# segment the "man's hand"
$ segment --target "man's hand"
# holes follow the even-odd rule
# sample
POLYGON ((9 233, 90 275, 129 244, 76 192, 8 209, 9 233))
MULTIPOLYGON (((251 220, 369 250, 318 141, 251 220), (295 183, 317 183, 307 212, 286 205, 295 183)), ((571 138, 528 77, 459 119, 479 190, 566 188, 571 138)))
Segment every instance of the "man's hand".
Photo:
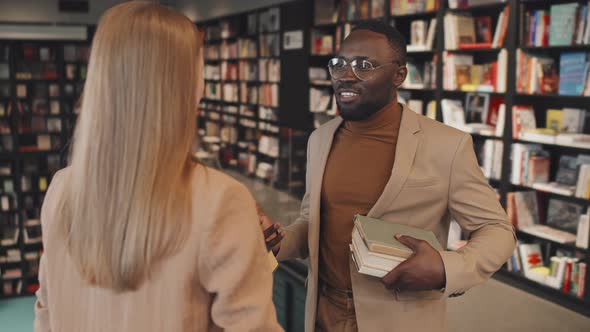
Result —
POLYGON ((420 291, 441 289, 446 286, 445 268, 441 257, 438 251, 425 241, 416 239, 409 236, 402 236, 398 234, 396 239, 413 250, 415 252, 408 259, 398 265, 383 278, 382 281, 388 289, 394 289, 398 291, 420 291))
POLYGON ((280 224, 274 224, 266 214, 262 211, 257 204, 257 210, 259 218, 260 223, 263 230, 263 236, 265 240, 266 246, 268 251, 272 250, 275 256, 280 249, 280 241, 284 238, 285 232, 281 228, 280 224))

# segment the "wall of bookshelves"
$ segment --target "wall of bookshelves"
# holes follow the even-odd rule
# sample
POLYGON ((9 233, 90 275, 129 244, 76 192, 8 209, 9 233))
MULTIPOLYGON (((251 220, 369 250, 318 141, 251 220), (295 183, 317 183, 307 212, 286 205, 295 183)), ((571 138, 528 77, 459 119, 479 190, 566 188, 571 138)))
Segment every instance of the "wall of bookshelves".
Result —
POLYGON ((307 85, 305 72, 307 65, 304 59, 292 60, 306 53, 304 48, 284 51, 283 46, 283 34, 287 31, 301 31, 301 37, 305 36, 305 19, 296 19, 293 15, 297 13, 309 17, 306 3, 295 2, 198 23, 204 33, 205 45, 205 96, 199 106, 199 134, 209 140, 218 141, 220 159, 223 166, 234 168, 246 174, 269 181, 279 187, 301 193, 304 189, 306 143, 309 131, 304 110, 308 109, 305 96, 301 99, 302 84, 307 85), (289 77, 287 81, 280 78, 289 77))
POLYGON ((40 212, 45 193, 54 173, 65 164, 68 146, 75 122, 75 104, 81 93, 86 71, 89 49, 89 39, 82 41, 24 40, 0 40, 0 240, 0 298, 34 293, 38 286, 37 276, 40 256, 42 250, 40 212))
POLYGON ((582 290, 590 278, 584 271, 590 260, 588 245, 587 209, 590 205, 590 114, 587 109, 590 98, 589 66, 590 40, 590 24, 587 1, 486 0, 360 1, 314 0, 314 22, 310 34, 310 108, 316 127, 337 115, 326 64, 355 24, 371 18, 380 18, 397 27, 408 39, 408 78, 399 91, 400 100, 417 112, 472 134, 477 155, 484 174, 507 210, 511 221, 518 230, 519 245, 514 256, 495 277, 499 279, 586 315, 590 316, 590 293, 582 290), (527 264, 523 256, 539 258, 534 264, 527 264))

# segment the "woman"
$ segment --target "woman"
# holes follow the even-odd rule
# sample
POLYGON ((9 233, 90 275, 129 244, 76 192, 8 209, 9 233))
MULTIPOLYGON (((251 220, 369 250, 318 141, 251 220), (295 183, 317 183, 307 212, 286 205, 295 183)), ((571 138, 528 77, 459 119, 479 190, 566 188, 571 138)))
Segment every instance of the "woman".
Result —
POLYGON ((203 331, 221 328, 230 331, 279 331, 271 295, 272 277, 253 199, 244 187, 226 176, 191 161, 191 147, 195 132, 195 108, 202 94, 202 41, 193 24, 184 16, 163 6, 146 2, 127 2, 110 9, 102 18, 94 38, 80 115, 74 136, 70 166, 56 174, 46 196, 42 211, 44 251, 39 276, 41 287, 37 294, 35 331, 203 331))

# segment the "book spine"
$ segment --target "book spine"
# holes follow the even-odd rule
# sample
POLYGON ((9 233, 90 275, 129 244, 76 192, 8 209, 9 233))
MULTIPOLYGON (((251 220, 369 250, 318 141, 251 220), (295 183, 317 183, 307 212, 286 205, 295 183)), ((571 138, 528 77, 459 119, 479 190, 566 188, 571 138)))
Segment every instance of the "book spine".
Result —
POLYGON ((565 293, 569 293, 571 288, 572 265, 572 260, 568 259, 566 263, 564 281, 563 279, 563 284, 562 291, 565 293))
POLYGON ((586 275, 587 271, 587 264, 583 262, 579 264, 579 278, 580 282, 578 288, 577 296, 580 298, 584 298, 585 292, 586 275))

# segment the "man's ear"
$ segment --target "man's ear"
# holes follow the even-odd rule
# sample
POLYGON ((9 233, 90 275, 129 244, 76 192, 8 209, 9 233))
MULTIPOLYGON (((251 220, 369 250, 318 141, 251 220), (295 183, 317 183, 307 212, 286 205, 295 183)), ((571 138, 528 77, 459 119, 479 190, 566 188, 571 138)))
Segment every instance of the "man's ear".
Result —
POLYGON ((396 88, 401 86, 402 84, 405 80, 407 76, 408 72, 407 67, 405 66, 401 66, 400 68, 399 66, 394 74, 394 84, 396 88))

